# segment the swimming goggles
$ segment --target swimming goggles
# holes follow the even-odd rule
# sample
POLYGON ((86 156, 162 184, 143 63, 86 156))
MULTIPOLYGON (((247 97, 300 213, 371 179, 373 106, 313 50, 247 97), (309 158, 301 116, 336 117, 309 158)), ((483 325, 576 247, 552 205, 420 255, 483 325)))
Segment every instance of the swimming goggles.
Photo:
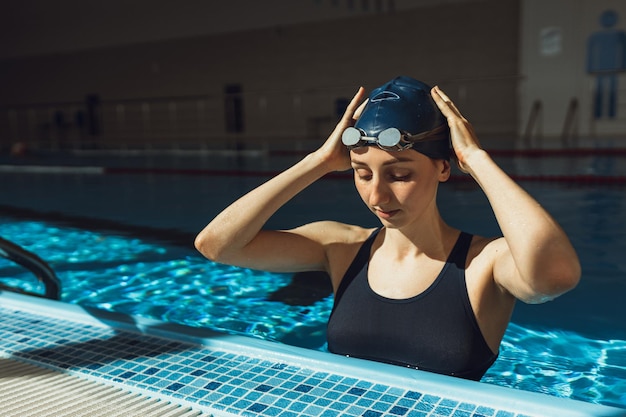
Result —
POLYGON ((420 142, 442 139, 441 135, 445 130, 446 125, 441 125, 431 130, 413 135, 395 128, 388 128, 380 132, 377 137, 370 137, 361 129, 353 127, 349 127, 342 133, 342 143, 350 149, 376 144, 380 148, 387 151, 397 151, 409 149, 413 147, 415 143, 420 142))

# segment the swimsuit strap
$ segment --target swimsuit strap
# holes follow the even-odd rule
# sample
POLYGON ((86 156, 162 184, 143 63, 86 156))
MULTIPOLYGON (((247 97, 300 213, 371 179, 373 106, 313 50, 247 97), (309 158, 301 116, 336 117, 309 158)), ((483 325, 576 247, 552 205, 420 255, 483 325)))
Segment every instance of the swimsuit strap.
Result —
POLYGON ((337 305, 341 297, 345 290, 358 274, 365 264, 369 263, 369 260, 373 243, 381 229, 380 227, 375 230, 372 233, 362 244, 357 254, 353 260, 340 283, 334 298, 335 298, 333 308, 337 305))
POLYGON ((473 237, 473 235, 462 231, 459 236, 446 262, 455 264, 459 269, 465 270, 466 260, 467 262, 467 256, 473 237))

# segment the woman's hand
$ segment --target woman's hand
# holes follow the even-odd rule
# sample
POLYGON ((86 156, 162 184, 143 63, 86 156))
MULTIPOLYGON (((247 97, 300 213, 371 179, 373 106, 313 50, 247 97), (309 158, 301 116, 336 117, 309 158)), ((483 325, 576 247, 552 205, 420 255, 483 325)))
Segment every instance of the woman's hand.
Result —
POLYGON ((467 162, 471 154, 476 151, 481 150, 481 147, 472 125, 463 116, 455 105, 445 93, 436 85, 430 92, 435 102, 447 120, 450 129, 452 146, 458 162, 459 167, 463 172, 470 173, 470 168, 467 162))
POLYGON ((368 100, 362 102, 365 95, 365 90, 361 86, 347 107, 341 119, 324 144, 315 152, 321 159, 328 168, 329 172, 338 171, 344 171, 351 168, 350 162, 349 151, 342 142, 341 138, 343 133, 346 128, 353 126, 360 115, 368 100))
POLYGON ((462 115, 456 106, 437 86, 430 90, 433 98, 446 118, 450 127, 452 144, 461 169, 472 175, 485 193, 490 203, 504 237, 488 243, 485 253, 491 253, 493 279, 501 287, 517 298, 529 303, 543 302, 554 298, 576 286, 580 278, 580 264, 576 253, 567 236, 561 228, 539 203, 508 176, 489 156, 481 147, 471 125, 462 115))

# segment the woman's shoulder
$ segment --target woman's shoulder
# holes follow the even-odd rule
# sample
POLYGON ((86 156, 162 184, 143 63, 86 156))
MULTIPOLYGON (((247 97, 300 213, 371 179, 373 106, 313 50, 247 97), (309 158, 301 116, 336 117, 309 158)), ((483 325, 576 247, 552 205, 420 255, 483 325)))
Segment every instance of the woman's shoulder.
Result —
POLYGON ((503 236, 489 236, 473 235, 468 254, 468 261, 473 261, 486 265, 492 265, 496 258, 501 255, 504 251, 508 251, 508 246, 503 236))
POLYGON ((334 290, 337 289, 341 280, 349 266, 363 244, 377 229, 364 227, 355 225, 332 221, 321 221, 302 226, 307 230, 302 234, 309 235, 324 246, 327 259, 327 271, 330 276, 334 290))
POLYGON ((497 244, 498 241, 503 238, 499 236, 485 236, 474 234, 467 232, 461 232, 466 233, 472 235, 471 247, 470 251, 476 251, 479 253, 495 243, 497 244))
POLYGON ((358 244, 364 242, 373 233, 378 229, 374 228, 368 228, 360 226, 336 221, 326 220, 307 224, 299 227, 293 230, 301 234, 308 236, 323 244, 358 244))

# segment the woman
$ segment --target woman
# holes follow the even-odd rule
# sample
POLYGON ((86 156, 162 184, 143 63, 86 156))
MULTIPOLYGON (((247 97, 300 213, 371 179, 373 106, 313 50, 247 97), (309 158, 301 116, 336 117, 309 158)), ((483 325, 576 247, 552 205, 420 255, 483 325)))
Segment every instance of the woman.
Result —
POLYGON ((552 217, 529 195, 509 178, 480 146, 471 126, 440 88, 433 88, 407 77, 399 77, 373 91, 367 102, 360 87, 337 126, 323 145, 290 168, 237 200, 205 227, 195 240, 196 249, 213 261, 267 271, 288 272, 323 270, 330 275, 336 299, 328 326, 328 348, 332 352, 471 379, 479 380, 497 357, 499 347, 517 299, 531 304, 551 300, 576 286, 581 273, 578 258, 566 235, 552 217), (264 223, 286 202, 327 173, 353 168, 355 185, 364 202, 383 224, 375 229, 330 221, 313 222, 290 230, 262 230, 264 223), (487 195, 504 236, 496 238, 472 236, 445 224, 436 206, 437 185, 450 177, 449 143, 462 171, 471 175, 487 195))

